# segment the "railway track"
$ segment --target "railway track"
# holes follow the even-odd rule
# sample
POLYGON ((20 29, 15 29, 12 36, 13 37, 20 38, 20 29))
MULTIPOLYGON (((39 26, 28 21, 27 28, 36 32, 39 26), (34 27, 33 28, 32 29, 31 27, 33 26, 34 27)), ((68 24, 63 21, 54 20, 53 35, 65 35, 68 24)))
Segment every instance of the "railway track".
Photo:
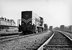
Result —
MULTIPOLYGON (((39 49, 38 47, 38 50, 72 50, 72 41, 67 37, 63 34, 60 32, 56 31, 55 30, 54 35, 50 40, 49 43, 48 41, 44 46, 43 44, 43 49, 39 49)), ((48 38, 47 42, 48 40, 49 40, 48 38)))
POLYGON ((67 32, 57 30, 57 31, 62 33, 68 38, 72 41, 72 34, 71 34, 67 32))
POLYGON ((23 38, 36 35, 40 34, 42 33, 37 33, 39 34, 35 34, 23 35, 19 36, 18 34, 16 35, 5 36, 1 36, 0 39, 0 43, 3 42, 1 43, 5 42, 10 41, 17 39, 23 38))
POLYGON ((13 35, 11 36, 6 36, 0 37, 0 44, 2 42, 3 43, 4 42, 13 40, 19 38, 23 37, 25 36, 13 35))

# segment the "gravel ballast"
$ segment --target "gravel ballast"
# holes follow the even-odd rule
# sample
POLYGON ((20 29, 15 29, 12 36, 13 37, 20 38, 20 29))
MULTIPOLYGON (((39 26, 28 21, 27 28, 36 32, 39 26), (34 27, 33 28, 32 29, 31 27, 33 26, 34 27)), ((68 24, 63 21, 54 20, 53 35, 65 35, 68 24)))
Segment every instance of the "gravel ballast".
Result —
POLYGON ((48 31, 47 32, 40 34, 32 36, 27 37, 25 38, 17 39, 3 43, 0 43, 0 50, 37 50, 37 48, 45 42, 52 34, 52 32, 48 31))

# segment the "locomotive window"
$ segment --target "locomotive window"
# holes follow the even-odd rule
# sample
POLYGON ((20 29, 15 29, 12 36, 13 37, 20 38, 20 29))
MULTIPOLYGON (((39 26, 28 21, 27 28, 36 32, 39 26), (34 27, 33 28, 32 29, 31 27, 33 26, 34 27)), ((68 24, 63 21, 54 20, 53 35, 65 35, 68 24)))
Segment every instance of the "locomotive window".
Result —
POLYGON ((25 15, 25 17, 28 17, 28 15, 25 15))

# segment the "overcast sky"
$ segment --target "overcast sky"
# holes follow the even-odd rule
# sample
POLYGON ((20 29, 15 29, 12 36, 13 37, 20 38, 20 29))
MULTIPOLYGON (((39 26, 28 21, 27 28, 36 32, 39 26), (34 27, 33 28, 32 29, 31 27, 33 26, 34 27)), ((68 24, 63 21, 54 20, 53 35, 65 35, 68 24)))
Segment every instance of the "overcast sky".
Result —
POLYGON ((71 5, 72 1, 70 0, 0 0, 0 16, 2 16, 10 19, 14 19, 14 20, 16 23, 17 25, 17 19, 20 19, 21 17, 21 11, 31 10, 40 16, 42 16, 44 18, 44 22, 48 24, 49 27, 51 25, 55 27, 57 26, 64 25, 68 26, 66 25, 71 25, 72 24, 71 20, 72 21, 71 17, 72 19, 72 3, 71 5))

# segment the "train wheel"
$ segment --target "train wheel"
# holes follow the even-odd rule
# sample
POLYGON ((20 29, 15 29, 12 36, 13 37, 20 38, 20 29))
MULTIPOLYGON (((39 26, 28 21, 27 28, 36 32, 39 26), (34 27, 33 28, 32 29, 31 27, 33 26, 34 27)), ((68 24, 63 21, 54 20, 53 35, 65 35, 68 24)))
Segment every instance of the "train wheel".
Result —
POLYGON ((25 31, 24 30, 23 35, 27 35, 28 33, 29 32, 25 31))
POLYGON ((41 27, 41 31, 42 33, 42 29, 41 27))
POLYGON ((43 32, 43 28, 41 28, 41 32, 43 32))
POLYGON ((31 31, 29 31, 29 34, 33 34, 33 32, 31 31))

